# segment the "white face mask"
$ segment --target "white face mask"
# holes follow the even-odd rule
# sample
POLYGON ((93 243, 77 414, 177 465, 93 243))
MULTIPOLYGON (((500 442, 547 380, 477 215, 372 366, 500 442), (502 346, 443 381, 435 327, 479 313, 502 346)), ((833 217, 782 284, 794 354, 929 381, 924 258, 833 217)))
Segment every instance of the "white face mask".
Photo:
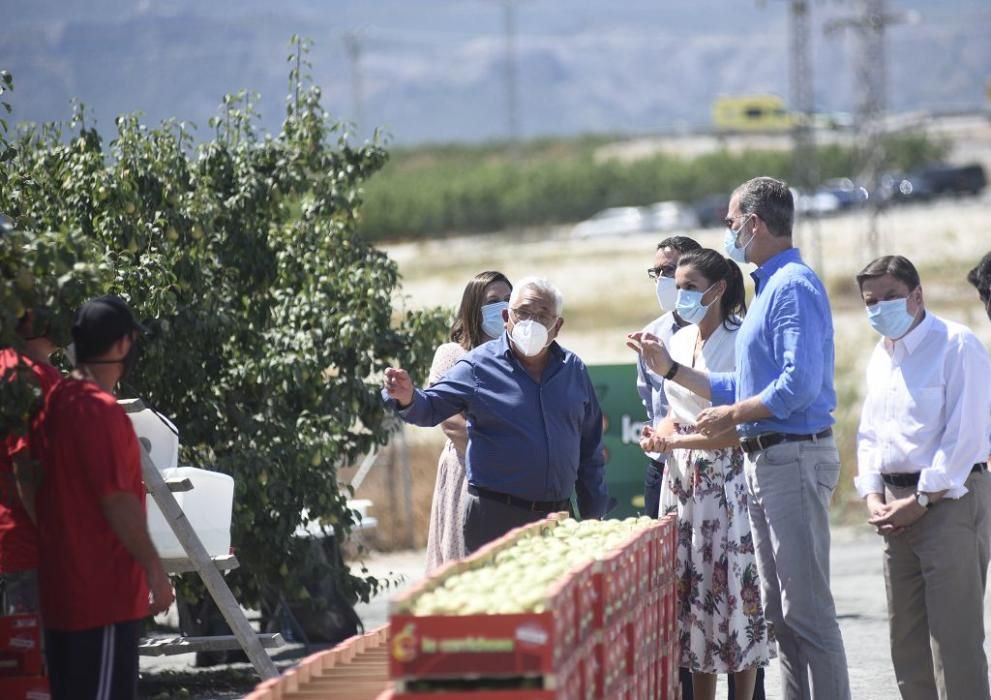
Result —
POLYGON ((669 311, 675 308, 677 297, 677 291, 675 279, 672 277, 665 277, 661 276, 657 278, 655 293, 660 306, 663 311, 669 311))
POLYGON ((525 356, 531 357, 538 355, 548 344, 548 329, 535 320, 529 319, 524 321, 517 322, 514 326, 511 335, 513 343, 525 356))
POLYGON ((709 308, 715 301, 715 299, 706 305, 702 304, 702 297, 716 285, 714 284, 704 291, 690 290, 678 290, 676 310, 679 316, 684 320, 691 324, 697 324, 704 319, 709 308))
POLYGON ((736 262, 747 263, 747 250, 755 238, 756 232, 752 230, 750 238, 745 245, 738 246, 737 241, 744 227, 751 217, 751 215, 747 215, 741 223, 739 228, 735 230, 728 226, 724 238, 724 249, 728 257, 736 262))
POLYGON ((481 306, 482 322, 482 331, 490 338, 498 338, 504 332, 504 322, 502 314, 503 310, 508 308, 508 302, 498 301, 481 306))

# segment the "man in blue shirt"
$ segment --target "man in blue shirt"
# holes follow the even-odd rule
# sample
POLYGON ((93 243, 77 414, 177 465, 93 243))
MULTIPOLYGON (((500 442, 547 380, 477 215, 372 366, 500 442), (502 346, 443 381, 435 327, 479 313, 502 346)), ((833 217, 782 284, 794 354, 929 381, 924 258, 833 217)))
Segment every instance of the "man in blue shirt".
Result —
POLYGON ((543 518, 550 512, 566 510, 574 492, 582 517, 601 517, 607 512, 610 500, 606 492, 602 443, 602 414, 585 366, 577 356, 558 345, 555 339, 561 329, 563 301, 560 292, 544 279, 532 277, 521 280, 513 290, 508 310, 503 312, 507 331, 502 337, 478 347, 453 366, 441 380, 424 390, 414 388, 406 370, 387 368, 383 397, 407 423, 430 427, 457 413, 465 414, 468 436, 466 468, 469 485, 464 524, 466 551, 471 552, 516 527, 543 518))
POLYGON ((736 372, 707 374, 673 362, 665 347, 652 336, 631 335, 630 344, 640 351, 653 371, 712 401, 713 406, 699 414, 696 426, 705 435, 718 435, 735 426, 747 456, 746 471, 750 493, 749 512, 761 579, 764 608, 779 645, 785 699, 848 700, 850 696, 846 659, 829 583, 829 503, 839 477, 839 457, 831 434, 836 395, 833 386, 834 356, 832 319, 827 294, 821 282, 792 246, 793 198, 785 182, 761 176, 742 184, 732 195, 727 216, 726 253, 735 260, 755 264, 756 296, 736 337, 736 372))

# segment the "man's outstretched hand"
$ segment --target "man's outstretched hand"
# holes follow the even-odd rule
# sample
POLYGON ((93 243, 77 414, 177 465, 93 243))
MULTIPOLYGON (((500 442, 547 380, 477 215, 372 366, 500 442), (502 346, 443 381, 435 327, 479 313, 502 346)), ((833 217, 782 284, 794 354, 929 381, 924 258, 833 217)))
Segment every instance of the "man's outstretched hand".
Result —
POLYGON ((413 397, 413 386, 407 370, 390 367, 385 370, 384 387, 390 397, 396 400, 400 408, 406 408, 412 403, 413 397))

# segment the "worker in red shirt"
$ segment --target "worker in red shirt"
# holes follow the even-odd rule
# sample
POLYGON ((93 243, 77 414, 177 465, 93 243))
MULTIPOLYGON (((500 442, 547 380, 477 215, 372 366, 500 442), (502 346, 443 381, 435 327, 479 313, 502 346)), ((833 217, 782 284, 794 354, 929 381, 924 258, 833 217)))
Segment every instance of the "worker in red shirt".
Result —
MULTIPOLYGON (((38 441, 32 439, 32 431, 37 429, 36 419, 41 410, 39 405, 26 432, 20 435, 10 434, 0 443, 0 615, 37 612, 39 608, 37 582, 37 536, 34 520, 34 500, 37 475, 38 441)), ((16 332, 24 340, 21 350, 10 347, 0 349, 0 381, 13 381, 17 376, 38 386, 42 402, 62 376, 48 359, 58 349, 47 335, 47 327, 40 321, 36 323, 36 311, 30 310, 19 319, 16 332)))
POLYGON ((137 358, 137 341, 142 329, 123 300, 113 295, 88 300, 78 311, 72 329, 76 369, 50 392, 43 413, 43 473, 37 499, 41 608, 45 634, 45 648, 53 700, 71 699, 126 700, 137 696, 138 648, 143 618, 166 610, 174 599, 171 585, 148 533, 139 443, 128 417, 115 400, 113 389, 137 358))

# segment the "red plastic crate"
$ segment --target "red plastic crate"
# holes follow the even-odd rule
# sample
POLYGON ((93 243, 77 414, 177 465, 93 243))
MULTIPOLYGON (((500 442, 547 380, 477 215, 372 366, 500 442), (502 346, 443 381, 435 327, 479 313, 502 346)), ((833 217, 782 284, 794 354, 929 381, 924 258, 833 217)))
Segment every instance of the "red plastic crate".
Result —
POLYGON ((602 621, 601 576, 601 562, 595 561, 578 570, 574 575, 575 613, 577 632, 577 640, 580 644, 590 637, 594 631, 601 629, 602 621))
POLYGON ((550 674, 560 670, 580 642, 576 613, 577 590, 584 577, 569 574, 549 590, 546 611, 539 613, 416 616, 405 613, 394 613, 390 618, 390 678, 401 679, 550 674))
POLYGON ((579 650, 577 654, 580 659, 580 670, 582 677, 582 700, 600 700, 603 691, 602 682, 601 632, 593 632, 579 650))
POLYGON ((567 657, 558 632, 571 616, 559 609, 551 612, 505 615, 429 616, 396 615, 390 619, 390 675, 391 679, 448 678, 479 676, 496 676, 553 673, 567 657))
POLYGON ((43 669, 43 661, 41 647, 41 627, 39 615, 31 614, 20 614, 0 617, 0 676, 41 676, 43 669))
POLYGON ((645 597, 653 588, 650 578, 653 576, 651 550, 651 529, 647 529, 638 534, 635 545, 635 552, 637 560, 636 588, 638 597, 645 597))
POLYGON ((606 695, 625 682, 633 670, 628 663, 630 650, 627 617, 625 616, 609 626, 603 636, 603 689, 606 695))
POLYGON ((15 677, 0 678, 0 697, 4 700, 50 700, 50 695, 48 679, 42 676, 23 676, 15 677))
POLYGON ((468 690, 460 692, 446 692, 440 693, 426 692, 422 693, 418 692, 407 693, 391 692, 378 700, 573 700, 563 689, 559 691, 538 689, 517 689, 515 690, 468 690))

